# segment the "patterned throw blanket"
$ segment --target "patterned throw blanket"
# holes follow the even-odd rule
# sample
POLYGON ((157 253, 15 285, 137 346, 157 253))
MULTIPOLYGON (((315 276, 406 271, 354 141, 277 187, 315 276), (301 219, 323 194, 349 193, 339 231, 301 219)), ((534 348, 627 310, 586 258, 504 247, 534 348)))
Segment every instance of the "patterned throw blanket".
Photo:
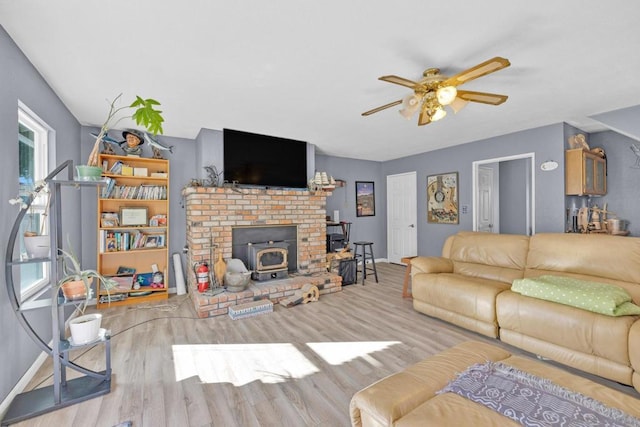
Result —
POLYGON ((640 420, 618 409, 610 407, 596 400, 558 385, 547 379, 536 376, 501 363, 486 362, 488 363, 473 365, 437 393, 452 392, 485 406, 525 426, 602 427, 640 427, 640 420))

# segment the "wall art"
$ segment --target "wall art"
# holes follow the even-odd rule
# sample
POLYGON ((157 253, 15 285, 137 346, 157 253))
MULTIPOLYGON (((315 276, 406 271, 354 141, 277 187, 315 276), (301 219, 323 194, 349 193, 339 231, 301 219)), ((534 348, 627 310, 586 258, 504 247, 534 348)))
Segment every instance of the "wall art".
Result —
POLYGON ((427 223, 448 224, 459 224, 458 195, 458 173, 455 172, 433 175, 427 177, 427 223))

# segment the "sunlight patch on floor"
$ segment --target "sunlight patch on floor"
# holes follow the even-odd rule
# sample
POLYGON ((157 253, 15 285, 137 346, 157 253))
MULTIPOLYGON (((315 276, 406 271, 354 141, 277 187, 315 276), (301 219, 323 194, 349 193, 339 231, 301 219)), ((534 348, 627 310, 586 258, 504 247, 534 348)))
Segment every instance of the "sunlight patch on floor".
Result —
POLYGON ((223 344, 201 345, 173 345, 174 367, 177 382, 196 376, 204 383, 231 383, 238 387, 254 381, 260 381, 264 383, 278 383, 291 379, 300 378, 319 372, 318 368, 290 343, 266 343, 262 344, 223 344))
POLYGON ((308 346, 328 363, 332 365, 339 365, 348 362, 357 358, 361 358, 375 365, 379 364, 370 354, 375 352, 384 350, 396 344, 402 344, 398 341, 372 341, 370 342, 359 341, 355 342, 329 342, 307 343, 308 346))

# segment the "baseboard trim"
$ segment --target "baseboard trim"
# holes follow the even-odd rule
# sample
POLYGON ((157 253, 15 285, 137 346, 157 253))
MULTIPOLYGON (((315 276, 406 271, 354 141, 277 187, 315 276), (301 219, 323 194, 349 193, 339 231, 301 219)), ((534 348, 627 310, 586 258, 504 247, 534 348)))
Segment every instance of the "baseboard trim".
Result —
MULTIPOLYGON (((10 405, 16 396, 23 392, 28 384, 35 376, 37 372, 42 366, 49 356, 46 352, 41 352, 30 367, 20 379, 4 400, 0 404, 0 419, 3 419, 10 405)), ((78 316, 79 311, 76 308, 65 322, 65 329, 67 328, 70 320, 78 316)), ((48 344, 50 348, 53 343, 51 340, 48 344)))
POLYGON ((3 419, 11 403, 17 395, 23 392, 28 384, 35 376, 37 372, 48 358, 49 357, 45 352, 41 352, 32 365, 20 379, 4 400, 0 404, 0 419, 3 419))

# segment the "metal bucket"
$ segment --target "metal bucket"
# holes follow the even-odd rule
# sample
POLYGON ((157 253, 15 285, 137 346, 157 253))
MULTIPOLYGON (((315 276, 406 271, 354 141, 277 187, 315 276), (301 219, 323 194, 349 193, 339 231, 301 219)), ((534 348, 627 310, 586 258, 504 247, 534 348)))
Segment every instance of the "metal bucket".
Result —
POLYGON ((607 222, 608 231, 613 234, 617 234, 626 231, 627 222, 624 220, 616 218, 611 218, 613 219, 608 219, 607 222))

